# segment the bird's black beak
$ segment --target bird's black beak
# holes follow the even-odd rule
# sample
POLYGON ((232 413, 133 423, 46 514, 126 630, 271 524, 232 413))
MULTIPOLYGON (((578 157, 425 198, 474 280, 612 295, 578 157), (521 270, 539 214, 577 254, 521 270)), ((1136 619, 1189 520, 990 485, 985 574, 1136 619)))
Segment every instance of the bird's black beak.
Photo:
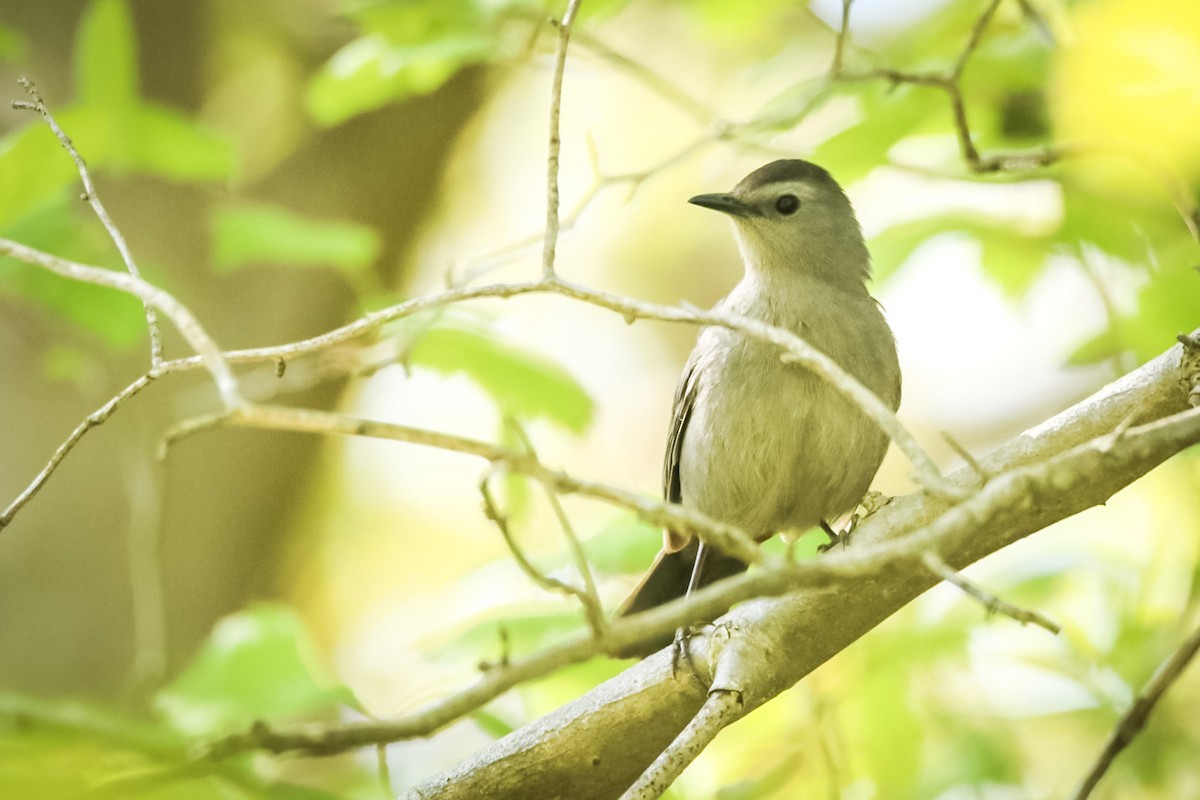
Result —
POLYGON ((757 212, 750 206, 746 204, 731 194, 725 193, 705 194, 695 196, 689 199, 689 203, 714 210, 734 216, 743 217, 757 216, 757 212))

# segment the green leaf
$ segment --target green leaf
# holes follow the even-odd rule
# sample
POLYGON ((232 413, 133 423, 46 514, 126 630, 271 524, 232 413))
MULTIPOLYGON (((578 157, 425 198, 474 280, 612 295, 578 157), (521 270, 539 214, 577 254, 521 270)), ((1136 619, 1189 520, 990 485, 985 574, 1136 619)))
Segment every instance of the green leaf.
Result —
POLYGON ((319 665, 316 649, 305 627, 294 611, 279 605, 259 604, 218 621, 211 637, 185 672, 155 697, 155 705, 176 729, 194 735, 213 735, 243 728, 260 719, 288 719, 306 715, 333 712, 339 704, 357 705, 350 690, 332 680, 319 665))
POLYGON ((138 64, 134 28, 126 0, 94 0, 82 18, 75 49, 75 86, 82 104, 117 112, 139 103, 138 64))
POLYGON ((1113 358, 1122 352, 1120 338, 1114 330, 1108 329, 1085 341, 1069 354, 1066 361, 1067 365, 1080 366, 1092 364, 1113 358))
POLYGON ((69 128, 77 146, 93 169, 100 167, 116 173, 144 173, 175 180, 200 181, 223 179, 232 174, 235 162, 232 149, 227 140, 195 123, 174 110, 147 105, 122 109, 95 107, 82 108, 72 113, 69 128))
POLYGON ((1140 193, 1125 195, 1101 191, 1068 178, 1063 181, 1063 218, 1058 236, 1066 241, 1087 242, 1130 264, 1145 264, 1154 249, 1175 241, 1185 231, 1176 212, 1163 197, 1150 198, 1140 193))
MULTIPOLYGON (((662 545, 663 535, 662 530, 643 521, 632 514, 623 514, 613 519, 601 532, 583 542, 584 551, 593 569, 600 573, 611 574, 626 574, 642 572, 648 568, 662 545)), ((568 556, 564 553, 563 563, 567 562, 568 556)))
POLYGON ((515 730, 514 726, 493 713, 484 709, 471 712, 470 717, 484 733, 494 739, 500 739, 515 730))
POLYGON ((121 137, 113 146, 112 166, 181 181, 204 181, 221 180, 232 176, 236 166, 236 156, 228 139, 172 109, 150 105, 139 107, 117 126, 115 133, 121 137))
POLYGON ((505 648, 509 655, 530 653, 553 643, 561 641, 571 634, 579 631, 583 623, 577 611, 545 611, 545 604, 498 606, 488 610, 486 619, 476 619, 467 625, 446 631, 427 646, 426 653, 430 658, 482 658, 496 660, 505 648))
MULTIPOLYGON (((120 291, 68 279, 14 259, 0 257, 0 295, 16 296, 33 301, 76 324, 101 335, 113 347, 128 347, 146 341, 146 326, 142 304, 135 298, 120 291)), ((62 192, 57 199, 12 224, 0 227, 0 236, 73 260, 123 269, 106 234, 93 219, 83 224, 76 215, 90 212, 75 197, 62 192)))
MULTIPOLYGON (((926 771, 916 793, 918 797, 950 796, 954 794, 951 787, 991 785, 1020 781, 1019 758, 1010 745, 994 731, 974 729, 960 719, 943 713, 936 726, 944 731, 938 746, 945 748, 945 757, 925 760, 926 771)), ((969 797, 979 792, 957 792, 957 795, 969 797)), ((1017 791, 1013 796, 1021 796, 1017 791)))
POLYGON ((878 785, 887 787, 891 797, 909 797, 918 779, 922 763, 921 755, 923 731, 909 701, 909 688, 907 670, 895 667, 883 667, 871 672, 868 679, 856 686, 853 700, 847 703, 843 716, 847 732, 859 745, 858 757, 864 759, 869 766, 869 772, 878 785))
POLYGON ((918 247, 938 236, 962 232, 982 245, 982 265, 986 274, 1010 297, 1020 297, 1041 273, 1054 242, 1049 236, 1034 234, 1024 235, 1015 229, 1011 221, 969 213, 956 212, 895 225, 872 239, 871 245, 877 281, 883 281, 903 265, 918 247))
POLYGON ((465 315, 443 314, 438 320, 424 330, 410 352, 410 363, 446 374, 464 374, 488 394, 504 413, 520 420, 547 419, 580 434, 592 420, 594 402, 580 384, 567 370, 543 356, 506 341, 496 331, 467 320, 465 315))
POLYGON ((981 262, 984 272, 1009 298, 1021 298, 1042 273, 1053 242, 1045 237, 1033 235, 1023 235, 1010 224, 999 220, 994 225, 972 225, 968 230, 982 245, 981 262))
MULTIPOLYGON (((57 198, 65 187, 78 180, 75 167, 49 129, 37 118, 31 115, 30 120, 24 127, 11 131, 0 139, 0 175, 5 176, 0 182, 0 227, 11 224, 57 198)), ((64 113, 60 118, 60 124, 68 124, 72 115, 64 113)))
MULTIPOLYGON (((56 118, 85 158, 94 176, 102 170, 146 173, 175 180, 200 181, 223 179, 231 175, 235 165, 234 152, 228 141, 170 109, 142 106, 118 109, 100 107, 74 108, 55 113, 56 118)), ((60 196, 63 190, 71 186, 76 198, 82 187, 74 164, 47 127, 38 119, 0 139, 0 221, 1 226, 25 217, 60 196)))
POLYGON ((258 777, 246 761, 230 760, 199 767, 186 759, 187 742, 176 730, 130 717, 116 710, 70 701, 49 701, 14 694, 0 695, 0 797, 24 800, 57 800, 87 797, 103 798, 136 797, 140 800, 314 800, 378 797, 378 779, 362 769, 352 772, 345 770, 338 776, 343 784, 376 787, 376 793, 332 793, 258 777))
POLYGON ((942 93, 933 88, 905 85, 892 87, 877 80, 843 89, 842 95, 857 96, 862 106, 859 120, 820 144, 813 153, 813 160, 829 166, 843 185, 848 185, 862 178, 875 168, 887 162, 887 154, 899 141, 919 132, 949 132, 951 128, 950 111, 942 93))
POLYGON ((824 74, 798 81, 770 100, 762 109, 753 116, 753 129, 767 131, 790 130, 798 125, 813 112, 825 104, 834 94, 828 79, 824 74))
POLYGON ((377 259, 381 246, 380 236, 373 228, 356 223, 303 217, 281 206, 262 204, 237 204, 216 209, 212 219, 213 263, 219 270, 229 272, 253 264, 276 264, 302 266, 331 266, 348 273, 358 273, 370 266, 377 259))
POLYGON ((463 67, 490 59, 496 51, 497 42, 485 35, 475 32, 461 32, 424 44, 396 44, 379 34, 371 34, 351 42, 334 55, 315 76, 309 87, 307 105, 315 121, 322 126, 333 126, 354 116, 415 95, 427 94, 439 88, 463 67))
POLYGON ((1121 323, 1122 342, 1137 356, 1139 362, 1147 361, 1172 345, 1178 333, 1189 333, 1200 325, 1200 270, 1195 266, 1184 263, 1175 263, 1153 273, 1150 281, 1139 294, 1137 312, 1121 323))
POLYGON ((5 26, 0 26, 0 60, 16 61, 24 58, 27 48, 27 43, 24 37, 17 31, 5 26))

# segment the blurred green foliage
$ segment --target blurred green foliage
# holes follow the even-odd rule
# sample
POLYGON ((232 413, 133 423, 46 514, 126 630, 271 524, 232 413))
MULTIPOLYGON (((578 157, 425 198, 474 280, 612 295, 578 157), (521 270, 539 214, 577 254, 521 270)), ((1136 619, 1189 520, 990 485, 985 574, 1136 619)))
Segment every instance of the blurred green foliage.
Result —
POLYGON ((186 670, 156 695, 155 706, 174 729, 195 736, 213 736, 245 729, 258 719, 279 719, 334 710, 339 705, 356 706, 352 693, 323 672, 317 650, 294 611, 263 603, 219 621, 209 641, 186 670))
MULTIPOLYGON (((910 608, 887 622, 859 652, 813 678, 839 700, 837 708, 789 707, 789 718, 742 722, 736 731, 768 755, 725 771, 720 789, 673 788, 673 797, 767 798, 828 792, 829 796, 906 798, 985 796, 986 786, 1033 794, 1030 764, 1046 769, 1038 745, 1067 742, 1061 760, 1085 764, 1129 697, 1179 637, 1178 622, 1196 609, 1200 565, 1193 547, 1146 568, 1115 556, 1086 552, 1044 574, 1007 575, 993 587, 1017 603, 1091 608, 1112 627, 1108 639, 1068 627, 1067 644, 1026 660, 1077 686, 1095 702, 1092 709, 998 720, 982 708, 968 714, 929 687, 943 671, 974 675, 967 643, 981 613, 965 601, 932 623, 910 608), (1145 610, 1155 580, 1170 574, 1184 588, 1165 613, 1145 610), (835 741, 824 754, 781 743, 808 742, 816 728, 835 741)), ((180 765, 194 739, 242 728, 257 720, 333 719, 358 707, 353 695, 318 665, 317 648, 293 612, 264 604, 223 620, 189 666, 150 702, 158 716, 136 719, 107 708, 13 696, 0 698, 0 795, 26 798, 57 797, 180 765)), ((896 274, 919 248, 941 236, 963 236, 979 243, 984 274, 1014 302, 1026 295, 1055 260, 1100 259, 1137 280, 1136 298, 1111 314, 1106 331, 1079 346, 1072 361, 1085 364, 1126 355, 1145 361, 1200 322, 1197 245, 1167 192, 1117 194, 1091 178, 1083 162, 1068 161, 1035 173, 1060 194, 1062 211, 1032 232, 1016 230, 1010 218, 960 210, 920 217, 883 230, 871 243, 880 282, 896 274)), ((561 14, 565 3, 530 0, 379 0, 344 4, 353 31, 306 79, 307 123, 328 128, 439 88, 464 69, 509 66, 547 52, 554 31, 541 20, 561 14)), ((53 107, 56 116, 97 174, 107 179, 134 174, 215 189, 242 172, 234 146, 193 114, 157 104, 143 97, 133 20, 125 0, 93 0, 80 23, 74 47, 75 99, 53 107)), ((808 154, 853 184, 895 159, 898 148, 922 140, 942 144, 939 177, 1004 183, 1029 175, 972 175, 960 159, 950 104, 939 89, 878 80, 832 83, 819 73, 786 86, 743 127, 749 142, 763 145, 834 103, 850 107, 849 119, 808 154)), ((571 371, 479 315, 439 312, 394 326, 411 367, 469 379, 494 405, 501 420, 548 421, 571 437, 584 434, 597 413, 593 400, 571 371)), ((207 226, 214 274, 283 265, 330 270, 364 296, 381 251, 379 232, 358 222, 322 219, 278 205, 219 194, 207 226)), ((0 140, 0 235, 64 257, 120 269, 108 239, 80 201, 76 170, 47 128, 33 117, 0 140)), ((1004 3, 964 72, 962 85, 975 143, 989 153, 1051 144, 1045 88, 1055 67, 1055 45, 1012 3, 1004 3)), ((494 607, 442 632, 424 653, 433 663, 502 658, 501 645, 521 654, 582 630, 582 614, 562 604, 515 602, 494 607)), ((30 300, 123 348, 144 339, 144 319, 137 301, 0 258, 0 292, 30 300)), ((961 0, 847 56, 847 68, 949 71, 978 17, 981 4, 961 0)), ((141 797, 373 797, 382 794, 371 771, 356 765, 324 774, 330 786, 317 790, 264 779, 248 763, 236 762, 200 775, 166 775, 141 797)), ((1179 708, 1162 710, 1126 760, 1128 796, 1172 797, 1194 772, 1196 725, 1179 708)), ((522 688, 520 710, 490 706, 472 719, 494 738, 617 672, 622 665, 598 658, 522 688)), ((660 533, 625 515, 580 532, 589 561, 601 578, 638 571, 654 557, 660 533)), ((695 28, 736 41, 753 39, 796 4, 776 0, 741 4, 706 0, 668 6, 695 28)), ((1164 480, 1193 498, 1169 524, 1179 537, 1196 537, 1195 458, 1170 467, 1164 480)), ((619 16, 626 1, 585 2, 581 26, 619 16)), ((25 51, 20 31, 0 25, 0 59, 13 61, 25 51)), ((522 482, 507 495, 510 510, 535 503, 522 482)), ((558 572, 572 567, 565 548, 542 559, 558 572)), ((170 288, 170 271, 143 264, 150 279, 170 288)), ((521 440, 502 425, 499 440, 518 450, 521 440)), ((818 539, 805 536, 796 552, 812 556, 818 539)), ((742 63, 774 58, 777 52, 754 50, 742 63)), ((1148 536, 1146 548, 1168 551, 1166 539, 1148 536)), ((715 762, 731 744, 725 739, 712 748, 715 762)))
POLYGON ((257 719, 332 717, 339 707, 356 705, 350 691, 327 678, 312 642, 294 611, 279 606, 260 604, 219 621, 209 642, 185 671, 155 696, 159 717, 152 721, 130 717, 109 709, 68 701, 49 702, 18 695, 0 695, 0 787, 6 797, 36 800, 83 796, 112 797, 192 798, 199 800, 223 798, 281 798, 291 800, 373 799, 386 796, 370 775, 352 768, 335 777, 329 791, 259 777, 247 757, 181 768, 196 737, 210 737, 244 728, 257 719))
POLYGON ((576 434, 582 433, 592 419, 594 404, 587 392, 567 370, 552 361, 506 339, 503 335, 477 315, 449 312, 440 312, 424 318, 418 316, 406 319, 403 329, 416 332, 415 340, 408 351, 407 360, 410 365, 427 368, 444 375, 463 374, 479 386, 496 404, 503 414, 524 421, 543 419, 551 421, 576 434))
POLYGON ((360 224, 343 221, 316 220, 300 216, 283 207, 261 204, 231 204, 216 209, 212 218, 213 265, 216 270, 229 271, 253 265, 269 264, 335 268, 351 276, 366 270, 377 260, 381 242, 376 231, 360 224))
MULTIPOLYGON (((563 15, 565 2, 550 3, 539 0, 408 0, 401 2, 346 2, 346 12, 361 30, 361 35, 342 47, 312 79, 307 98, 309 110, 319 125, 336 125, 356 115, 414 96, 433 92, 465 67, 511 59, 527 48, 531 20, 563 15)), ((582 18, 612 12, 628 0, 602 0, 582 4, 582 18)))

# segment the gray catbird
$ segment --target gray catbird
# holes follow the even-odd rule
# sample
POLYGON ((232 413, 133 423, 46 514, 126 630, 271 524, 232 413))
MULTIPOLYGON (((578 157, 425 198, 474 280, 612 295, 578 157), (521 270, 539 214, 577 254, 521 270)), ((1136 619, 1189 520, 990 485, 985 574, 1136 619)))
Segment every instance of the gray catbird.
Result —
MULTIPOLYGON (((761 541, 782 530, 805 530, 852 509, 865 494, 887 450, 888 438, 860 410, 825 381, 800 366, 783 362, 779 348, 722 327, 704 328, 686 364, 675 397, 663 473, 663 496, 743 529, 761 541)), ((804 160, 777 160, 749 174, 730 193, 698 195, 689 202, 730 216, 744 264, 744 278, 715 308, 753 318, 792 331, 825 353, 894 409, 899 406, 901 379, 893 334, 865 285, 870 276, 870 257, 851 203, 827 170, 804 160)), ((745 564, 668 529, 663 548, 649 571, 617 613, 626 615, 651 608, 747 568, 745 564)), ((668 639, 629 650, 631 654, 648 652, 668 643, 668 639)))

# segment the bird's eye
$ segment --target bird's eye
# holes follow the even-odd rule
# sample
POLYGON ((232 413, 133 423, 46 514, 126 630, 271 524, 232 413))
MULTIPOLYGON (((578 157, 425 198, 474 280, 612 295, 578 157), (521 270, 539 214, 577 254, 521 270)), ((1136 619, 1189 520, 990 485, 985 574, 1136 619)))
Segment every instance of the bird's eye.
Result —
POLYGON ((780 214, 787 215, 793 214, 800 206, 800 201, 798 197, 792 194, 783 194, 776 199, 775 204, 775 208, 780 214))

